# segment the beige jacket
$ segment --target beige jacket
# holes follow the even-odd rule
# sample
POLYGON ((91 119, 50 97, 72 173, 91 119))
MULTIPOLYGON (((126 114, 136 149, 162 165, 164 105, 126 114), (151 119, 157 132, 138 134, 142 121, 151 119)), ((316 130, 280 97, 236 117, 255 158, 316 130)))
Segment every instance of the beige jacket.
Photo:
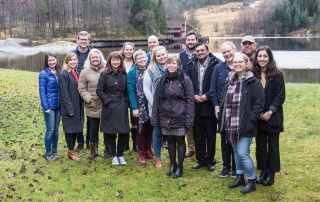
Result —
POLYGON ((84 69, 81 71, 79 84, 78 85, 78 90, 81 97, 85 102, 86 110, 86 116, 93 118, 100 118, 101 116, 102 107, 102 103, 100 99, 96 94, 97 84, 99 80, 100 74, 104 71, 104 67, 97 67, 91 66, 90 69, 84 69))

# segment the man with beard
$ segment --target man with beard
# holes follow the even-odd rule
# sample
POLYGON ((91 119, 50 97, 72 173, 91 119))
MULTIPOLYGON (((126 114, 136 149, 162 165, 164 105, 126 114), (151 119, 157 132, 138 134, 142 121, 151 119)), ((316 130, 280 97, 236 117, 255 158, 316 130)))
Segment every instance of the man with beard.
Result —
POLYGON ((241 52, 245 54, 249 57, 251 63, 252 63, 255 56, 256 50, 256 46, 255 39, 251 36, 247 36, 243 37, 241 44, 242 50, 241 52))
POLYGON ((210 100, 210 93, 211 77, 215 66, 221 62, 218 58, 216 58, 213 54, 209 52, 207 45, 203 44, 198 44, 195 46, 196 56, 189 61, 186 71, 186 73, 190 78, 193 84, 195 104, 195 114, 193 130, 193 136, 195 144, 197 164, 192 167, 192 169, 198 169, 202 167, 207 166, 207 171, 214 171, 215 169, 216 160, 214 159, 215 155, 216 136, 217 124, 215 114, 215 109, 212 102, 210 100))
POLYGON ((155 35, 151 35, 150 37, 149 35, 148 42, 149 52, 147 54, 148 59, 147 62, 147 66, 149 65, 151 61, 152 51, 156 46, 159 46, 159 42, 157 37, 155 35))
MULTIPOLYGON (((74 50, 70 52, 74 52, 77 56, 78 61, 78 65, 76 69, 77 74, 80 76, 80 74, 84 67, 83 66, 86 59, 90 51, 89 45, 90 39, 90 34, 86 31, 80 31, 78 34, 77 39, 77 43, 78 45, 75 50, 74 50)), ((77 140, 78 144, 75 150, 78 151, 82 150, 84 147, 84 136, 82 131, 81 133, 77 133, 77 140)), ((86 145, 87 149, 89 149, 89 145, 90 137, 89 132, 90 124, 87 118, 87 126, 86 145)))
MULTIPOLYGON (((195 46, 198 42, 198 38, 197 34, 194 30, 190 30, 186 35, 186 50, 179 53, 179 57, 181 61, 183 70, 186 71, 188 63, 192 57, 196 56, 195 51, 195 46)), ((187 137, 187 141, 188 151, 185 155, 185 157, 190 157, 194 155, 195 151, 195 145, 193 137, 193 129, 191 128, 189 128, 186 137, 187 137)))

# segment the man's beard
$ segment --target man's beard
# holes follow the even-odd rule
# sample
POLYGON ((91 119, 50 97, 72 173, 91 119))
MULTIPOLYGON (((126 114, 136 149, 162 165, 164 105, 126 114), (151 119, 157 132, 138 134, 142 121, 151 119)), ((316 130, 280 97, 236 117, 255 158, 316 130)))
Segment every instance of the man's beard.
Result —
POLYGON ((193 47, 190 48, 187 44, 187 49, 191 51, 194 51, 196 47, 194 46, 196 45, 190 45, 193 47))

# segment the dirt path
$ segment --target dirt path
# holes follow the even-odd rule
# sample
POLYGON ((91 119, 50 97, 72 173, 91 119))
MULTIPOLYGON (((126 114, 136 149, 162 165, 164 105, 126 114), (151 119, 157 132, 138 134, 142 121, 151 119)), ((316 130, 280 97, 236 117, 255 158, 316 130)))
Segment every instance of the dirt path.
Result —
MULTIPOLYGON (((231 21, 236 18, 241 10, 236 10, 232 11, 232 8, 236 8, 238 5, 242 5, 242 2, 232 2, 227 4, 218 6, 208 6, 203 8, 197 9, 195 15, 198 20, 202 23, 202 27, 201 34, 203 36, 225 36, 226 34, 224 27, 224 23, 230 21, 231 21)), ((255 1, 254 3, 258 5, 263 1, 255 1)))

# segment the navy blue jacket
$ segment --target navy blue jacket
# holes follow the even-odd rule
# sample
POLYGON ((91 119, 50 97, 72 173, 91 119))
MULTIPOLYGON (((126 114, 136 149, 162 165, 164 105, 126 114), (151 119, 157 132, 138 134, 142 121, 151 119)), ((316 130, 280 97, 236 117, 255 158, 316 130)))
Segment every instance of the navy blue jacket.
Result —
POLYGON ((220 106, 220 98, 223 91, 224 86, 226 82, 229 72, 234 71, 228 67, 226 61, 222 63, 220 63, 214 68, 211 80, 210 93, 210 98, 214 106, 220 106))
POLYGON ((42 106, 44 111, 46 111, 52 109, 59 109, 60 107, 59 101, 58 86, 58 79, 55 75, 51 73, 51 72, 48 66, 47 68, 40 72, 38 79, 39 81, 39 91, 41 103, 42 106))
MULTIPOLYGON (((179 57, 181 61, 182 65, 182 69, 185 71, 186 71, 188 64, 188 62, 193 58, 189 59, 187 51, 186 50, 184 51, 179 53, 179 57)), ((195 57, 195 54, 193 54, 192 57, 195 57)))
POLYGON ((83 53, 79 50, 79 46, 77 46, 75 50, 74 50, 70 52, 74 52, 77 56, 78 62, 78 66, 76 70, 76 71, 78 74, 79 76, 80 74, 84 67, 83 68, 84 64, 84 63, 90 51, 90 49, 91 48, 87 47, 87 51, 83 53))

